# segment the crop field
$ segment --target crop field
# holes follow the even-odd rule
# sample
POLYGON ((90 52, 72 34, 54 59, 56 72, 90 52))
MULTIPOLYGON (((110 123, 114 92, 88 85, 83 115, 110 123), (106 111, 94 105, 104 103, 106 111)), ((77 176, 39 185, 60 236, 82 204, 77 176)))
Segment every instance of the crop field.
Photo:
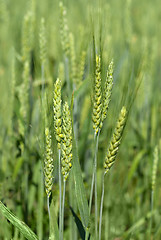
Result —
POLYGON ((45 0, 0 0, 0 240, 48 240, 161 240, 161 100, 161 9, 159 0, 87 0, 45 0))

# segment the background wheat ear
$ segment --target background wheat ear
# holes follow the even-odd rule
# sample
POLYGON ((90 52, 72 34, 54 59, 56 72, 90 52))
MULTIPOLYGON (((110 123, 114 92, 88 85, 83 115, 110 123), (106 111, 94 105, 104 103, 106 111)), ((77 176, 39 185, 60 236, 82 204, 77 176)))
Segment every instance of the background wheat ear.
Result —
POLYGON ((65 7, 62 2, 59 3, 60 15, 60 20, 59 18, 60 26, 60 33, 62 48, 66 56, 69 56, 70 52, 69 34, 69 30, 67 21, 67 17, 66 16, 67 12, 65 7))
POLYGON ((40 53, 40 57, 41 65, 44 65, 47 60, 47 44, 46 35, 45 20, 43 17, 41 20, 41 22, 39 36, 39 43, 40 53))
POLYGON ((110 145, 107 152, 107 155, 105 159, 104 165, 105 173, 107 173, 110 169, 114 163, 116 158, 117 153, 119 148, 120 142, 121 144, 121 139, 125 125, 126 121, 127 111, 125 107, 122 107, 114 132, 112 138, 110 142, 110 145))

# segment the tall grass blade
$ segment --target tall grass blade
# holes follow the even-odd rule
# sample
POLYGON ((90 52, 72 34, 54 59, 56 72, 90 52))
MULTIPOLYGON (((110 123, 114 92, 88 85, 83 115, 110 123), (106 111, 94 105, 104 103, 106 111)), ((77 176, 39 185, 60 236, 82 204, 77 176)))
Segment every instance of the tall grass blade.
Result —
POLYGON ((81 221, 77 215, 74 211, 72 207, 70 207, 70 209, 74 218, 74 220, 77 226, 80 236, 81 239, 84 240, 85 240, 85 231, 83 225, 81 221))
POLYGON ((29 240, 36 240, 36 239, 38 240, 38 238, 34 232, 22 221, 15 216, 0 200, 0 210, 3 215, 4 216, 16 227, 17 227, 22 234, 29 240))
POLYGON ((76 140, 75 142, 74 131, 73 134, 73 169, 75 185, 75 190, 77 201, 78 206, 80 213, 80 214, 82 221, 84 227, 87 228, 89 227, 89 214, 88 203, 87 199, 83 182, 82 174, 81 173, 81 169, 80 165, 79 160, 77 149, 76 140))
POLYGON ((59 233, 57 220, 54 207, 54 202, 52 199, 50 207, 50 235, 49 239, 52 240, 58 240, 59 238, 59 233))

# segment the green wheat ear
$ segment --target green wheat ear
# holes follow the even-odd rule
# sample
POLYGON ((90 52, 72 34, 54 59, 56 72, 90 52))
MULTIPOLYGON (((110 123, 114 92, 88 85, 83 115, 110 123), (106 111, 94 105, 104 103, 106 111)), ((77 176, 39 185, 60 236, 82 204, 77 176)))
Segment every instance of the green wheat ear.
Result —
POLYGON ((82 51, 81 55, 80 56, 80 61, 78 67, 76 81, 77 79, 77 83, 78 87, 82 82, 85 68, 86 55, 86 51, 82 51))
POLYGON ((93 129, 95 130, 95 134, 97 134, 100 128, 101 118, 102 109, 102 105, 101 100, 102 102, 101 84, 101 61, 100 56, 96 55, 96 69, 95 76, 94 91, 93 108, 93 113, 92 117, 93 123, 93 129))
POLYGON ((46 61, 47 57, 47 45, 46 36, 45 21, 43 17, 41 20, 41 23, 39 36, 40 52, 40 56, 41 64, 43 64, 44 65, 46 61))
POLYGON ((24 64, 23 75, 23 81, 21 85, 20 86, 19 91, 20 107, 20 111, 21 121, 19 118, 19 130, 21 135, 23 136, 25 131, 25 127, 24 122, 25 124, 28 120, 29 102, 29 86, 30 74, 30 70, 28 61, 27 60, 24 64))
POLYGON ((57 78, 56 82, 54 86, 54 92, 53 103, 54 119, 54 127, 56 139, 58 143, 58 147, 60 150, 61 146, 62 130, 61 123, 62 125, 61 116, 61 82, 58 77, 58 80, 57 78))
POLYGON ((32 35, 33 33, 31 32, 32 26, 31 28, 32 20, 32 16, 31 12, 28 12, 24 17, 22 31, 22 61, 25 62, 27 61, 30 62, 30 55, 32 44, 32 35))
POLYGON ((60 15, 60 33, 62 48, 66 56, 70 55, 69 54, 69 45, 70 47, 69 40, 69 31, 67 21, 66 15, 67 11, 66 13, 66 8, 64 6, 62 2, 59 3, 60 15))
POLYGON ((68 104, 66 101, 63 108, 63 121, 62 128, 63 132, 62 149, 62 173, 64 177, 65 181, 68 178, 69 172, 72 166, 71 162, 72 160, 72 123, 71 116, 68 104))
POLYGON ((99 127, 102 127, 103 123, 103 122, 106 118, 107 114, 107 111, 109 107, 109 105, 111 98, 113 83, 113 60, 112 60, 109 65, 107 72, 105 83, 103 96, 103 100, 102 113, 101 126, 99 127))
POLYGON ((105 174, 109 171, 113 164, 114 164, 119 147, 119 146, 121 142, 121 138, 123 134, 124 127, 125 127, 127 111, 125 107, 122 107, 121 112, 118 119, 116 127, 113 134, 112 139, 110 143, 110 145, 107 152, 107 156, 106 156, 104 165, 105 173, 105 174))
POLYGON ((51 148, 51 137, 49 131, 49 129, 47 128, 45 129, 46 143, 46 155, 44 163, 44 167, 45 183, 46 193, 48 197, 50 197, 53 183, 53 160, 52 156, 53 154, 51 148))

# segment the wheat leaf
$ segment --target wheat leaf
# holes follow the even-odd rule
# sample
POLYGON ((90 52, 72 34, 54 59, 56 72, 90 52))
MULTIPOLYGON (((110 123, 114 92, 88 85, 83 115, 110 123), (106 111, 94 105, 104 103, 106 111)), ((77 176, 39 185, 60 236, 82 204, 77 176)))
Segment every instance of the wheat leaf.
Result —
POLYGON ((4 204, 0 201, 0 210, 3 216, 7 218, 13 225, 19 229, 19 230, 24 236, 25 237, 29 240, 37 240, 38 238, 32 230, 22 221, 17 218, 4 204))
POLYGON ((57 220, 54 207, 54 203, 53 199, 52 199, 50 207, 50 215, 51 219, 50 220, 50 238, 48 239, 52 240, 56 240, 59 239, 59 232, 58 227, 57 220))
POLYGON ((82 176, 81 169, 79 161, 77 149, 76 142, 74 136, 74 132, 73 134, 73 168, 74 178, 75 186, 75 190, 77 201, 78 206, 80 213, 80 217, 81 215, 82 222, 85 228, 88 228, 89 226, 89 211, 87 199, 83 182, 82 176))

